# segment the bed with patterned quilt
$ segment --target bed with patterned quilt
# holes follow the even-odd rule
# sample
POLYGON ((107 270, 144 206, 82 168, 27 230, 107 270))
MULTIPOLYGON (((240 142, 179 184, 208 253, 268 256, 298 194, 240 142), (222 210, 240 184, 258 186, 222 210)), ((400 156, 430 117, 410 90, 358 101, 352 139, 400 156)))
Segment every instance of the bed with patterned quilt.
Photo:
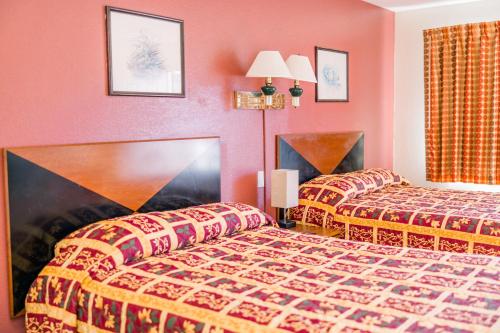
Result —
POLYGON ((299 206, 289 210, 289 217, 299 223, 317 225, 341 230, 344 239, 387 245, 456 252, 483 254, 500 256, 500 193, 495 193, 449 190, 412 186, 407 180, 391 171, 383 169, 369 169, 342 174, 322 175, 302 184, 299 191, 299 206))
POLYGON ((55 257, 42 271, 30 288, 26 301, 26 332, 176 332, 195 333, 308 332, 456 332, 500 332, 500 257, 460 254, 378 245, 312 235, 276 228, 272 220, 255 208, 243 204, 219 203, 172 211, 139 214, 102 221, 83 227, 58 243, 55 257))

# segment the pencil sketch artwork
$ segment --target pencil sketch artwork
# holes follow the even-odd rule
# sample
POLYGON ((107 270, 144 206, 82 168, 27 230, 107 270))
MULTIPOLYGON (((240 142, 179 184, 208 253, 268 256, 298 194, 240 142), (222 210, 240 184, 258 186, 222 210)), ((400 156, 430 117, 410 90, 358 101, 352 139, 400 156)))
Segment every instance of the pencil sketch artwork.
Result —
POLYGON ((133 75, 139 78, 154 78, 160 76, 165 69, 164 63, 166 63, 162 57, 159 43, 154 41, 143 32, 141 31, 132 43, 133 43, 133 49, 129 57, 128 68, 133 75))
POLYGON ((158 17, 140 13, 111 9, 109 14, 108 37, 108 59, 110 75, 110 94, 122 95, 169 96, 184 97, 183 50, 183 36, 182 21, 158 17))
POLYGON ((347 52, 317 47, 316 50, 316 73, 318 80, 316 88, 316 101, 321 102, 348 102, 348 56, 347 52))
POLYGON ((322 75, 325 82, 328 86, 332 87, 332 89, 339 90, 343 87, 341 82, 338 68, 328 65, 324 65, 322 71, 322 75))

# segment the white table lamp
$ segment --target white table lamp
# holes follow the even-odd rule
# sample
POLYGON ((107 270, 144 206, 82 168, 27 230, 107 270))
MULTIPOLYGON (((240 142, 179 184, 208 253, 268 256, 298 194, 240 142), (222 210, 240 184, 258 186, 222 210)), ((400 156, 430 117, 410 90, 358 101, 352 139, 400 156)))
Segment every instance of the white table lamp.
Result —
POLYGON ((284 219, 279 221, 278 224, 283 228, 290 228, 296 226, 296 222, 287 220, 287 209, 298 205, 299 170, 279 169, 271 171, 271 206, 273 207, 286 209, 284 219))

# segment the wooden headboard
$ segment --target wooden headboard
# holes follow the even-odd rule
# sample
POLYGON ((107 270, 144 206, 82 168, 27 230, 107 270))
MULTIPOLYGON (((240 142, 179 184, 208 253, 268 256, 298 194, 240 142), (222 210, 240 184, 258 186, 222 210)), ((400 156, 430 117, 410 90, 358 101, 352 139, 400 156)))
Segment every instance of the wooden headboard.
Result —
POLYGON ((7 189, 7 209, 9 252, 10 307, 12 317, 22 314, 27 291, 39 272, 53 256, 54 245, 71 232, 85 225, 101 220, 138 212, 174 209, 220 201, 220 145, 218 137, 205 138, 88 144, 12 148, 4 149, 5 173, 5 182, 7 189))
POLYGON ((350 172, 363 169, 364 165, 364 136, 363 132, 357 131, 355 132, 331 133, 282 134, 284 135, 277 135, 277 168, 290 169, 299 170, 299 182, 302 183, 323 174, 330 174, 350 172))

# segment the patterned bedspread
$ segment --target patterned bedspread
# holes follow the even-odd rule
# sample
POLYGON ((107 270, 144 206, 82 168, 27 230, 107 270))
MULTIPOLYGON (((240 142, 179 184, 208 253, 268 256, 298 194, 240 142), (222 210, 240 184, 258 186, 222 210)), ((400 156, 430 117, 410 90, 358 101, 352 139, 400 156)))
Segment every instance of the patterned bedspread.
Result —
POLYGON ((384 170, 373 169, 351 174, 324 176, 301 185, 299 207, 291 210, 291 218, 302 223, 318 225, 341 230, 346 239, 370 242, 380 244, 467 253, 474 253, 500 256, 500 193, 493 193, 435 189, 411 186, 398 176, 384 170), (375 179, 385 177, 384 181, 375 179))
POLYGON ((428 332, 499 332, 500 325, 500 258, 384 246, 302 234, 267 226, 263 215, 243 206, 214 205, 197 208, 190 212, 143 214, 123 219, 100 222, 74 234, 58 246, 58 254, 34 282, 26 301, 26 326, 28 332, 183 332, 187 333, 268 332, 428 332))

